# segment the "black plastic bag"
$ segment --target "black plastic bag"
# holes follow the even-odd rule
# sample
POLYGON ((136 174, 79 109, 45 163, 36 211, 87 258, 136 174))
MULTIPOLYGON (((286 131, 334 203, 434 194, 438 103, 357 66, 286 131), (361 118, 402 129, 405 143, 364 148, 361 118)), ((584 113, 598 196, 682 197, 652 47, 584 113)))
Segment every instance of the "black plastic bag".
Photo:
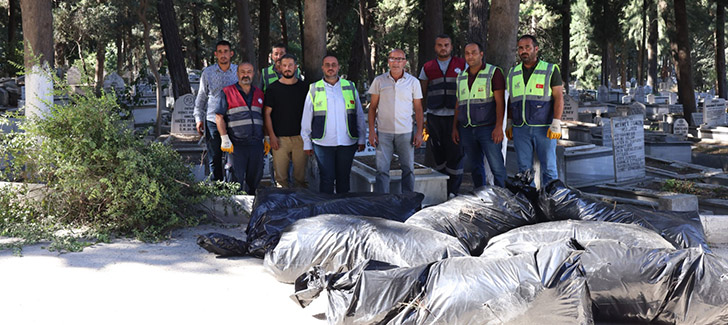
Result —
MULTIPOLYGON (((350 193, 345 196, 337 198, 333 196, 321 201, 285 208, 270 209, 270 204, 268 204, 268 210, 262 214, 255 214, 259 217, 255 220, 251 217, 247 232, 247 240, 249 244, 249 250, 252 255, 263 257, 265 252, 275 247, 283 230, 297 220, 308 218, 322 214, 342 214, 378 217, 398 221, 404 221, 413 214, 420 209, 424 195, 420 193, 388 194, 356 193, 350 193)), ((300 201, 311 191, 305 190, 291 194, 300 201)), ((267 194, 268 199, 277 199, 267 194)), ((314 195, 316 199, 325 197, 314 195)), ((288 198, 284 200, 292 200, 288 198)))
POLYGON ((427 229, 381 218, 344 215, 321 215, 316 217, 299 220, 284 231, 276 247, 265 255, 264 265, 281 282, 292 283, 301 275, 318 266, 326 272, 346 272, 362 262, 372 259, 398 266, 415 266, 451 257, 469 255, 467 249, 454 237, 427 229))
POLYGON ((697 212, 681 212, 645 210, 637 207, 615 206, 585 196, 578 190, 567 187, 559 180, 555 180, 546 185, 541 191, 538 204, 549 220, 589 220, 613 222, 631 224, 636 224, 660 234, 677 248, 695 247, 699 246, 706 250, 709 250, 700 219, 697 212))
POLYGON ((456 237, 468 248, 471 254, 475 256, 480 255, 490 239, 495 236, 520 226, 532 224, 536 222, 534 211, 530 203, 522 197, 516 195, 504 188, 493 186, 486 186, 475 190, 472 195, 461 195, 435 206, 424 208, 409 218, 405 223, 419 226, 456 237))
POLYGON ((221 257, 243 256, 247 255, 248 251, 246 242, 235 238, 234 237, 218 233, 208 233, 197 237, 197 244, 204 249, 221 257))

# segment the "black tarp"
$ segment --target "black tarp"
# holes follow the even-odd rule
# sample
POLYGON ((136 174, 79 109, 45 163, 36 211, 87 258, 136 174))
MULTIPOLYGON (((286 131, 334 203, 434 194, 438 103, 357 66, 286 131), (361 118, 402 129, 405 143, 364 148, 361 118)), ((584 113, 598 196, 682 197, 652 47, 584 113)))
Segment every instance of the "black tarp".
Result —
POLYGON ((303 219, 322 214, 340 214, 379 217, 399 221, 404 221, 420 209, 424 195, 420 193, 388 194, 362 193, 349 193, 341 195, 323 194, 301 189, 296 190, 268 188, 258 190, 253 207, 253 211, 246 231, 250 254, 259 257, 263 257, 265 252, 273 248, 277 243, 283 230, 297 220, 303 219))
POLYGON ((409 218, 405 223, 419 226, 456 237, 467 247, 472 255, 480 255, 490 239, 495 236, 520 226, 532 224, 536 222, 534 211, 530 203, 524 197, 515 195, 505 188, 493 186, 487 186, 476 189, 471 195, 461 195, 435 206, 424 208, 409 218))
POLYGON ((549 220, 590 220, 632 224, 636 224, 660 234, 677 248, 696 247, 700 246, 705 250, 709 250, 698 212, 681 212, 646 210, 638 207, 620 205, 616 206, 586 196, 580 191, 566 186, 559 180, 555 180, 546 185, 540 192, 538 205, 549 220))
POLYGON ((264 265, 281 282, 292 283, 301 275, 318 266, 326 272, 346 272, 364 261, 372 259, 398 266, 415 266, 451 257, 470 255, 466 248, 454 237, 427 229, 381 218, 343 215, 321 215, 316 217, 299 220, 284 231, 276 247, 265 255, 264 265))

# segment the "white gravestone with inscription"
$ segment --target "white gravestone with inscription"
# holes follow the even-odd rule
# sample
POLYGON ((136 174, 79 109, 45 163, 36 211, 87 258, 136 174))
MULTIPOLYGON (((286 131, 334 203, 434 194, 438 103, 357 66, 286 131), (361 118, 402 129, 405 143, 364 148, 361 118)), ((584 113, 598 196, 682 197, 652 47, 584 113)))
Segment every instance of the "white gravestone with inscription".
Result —
POLYGON ((703 113, 701 112, 697 113, 691 113, 693 120, 693 121, 696 126, 701 126, 699 125, 703 124, 703 113))
POLYGON ((615 181, 619 182, 632 179, 645 177, 645 164, 643 115, 632 115, 625 117, 615 117, 610 120, 612 135, 612 142, 615 176, 615 181))
POLYGON ((564 95, 564 107, 561 120, 564 121, 578 121, 578 102, 572 97, 568 95, 564 95))
POLYGON ((708 127, 712 127, 726 125, 726 104, 725 99, 720 98, 716 98, 712 99, 706 98, 703 103, 703 121, 708 127))
POLYGON ((673 134, 678 135, 686 136, 688 134, 689 126, 688 122, 683 118, 678 118, 673 124, 673 134))
POLYGON ((182 135, 187 136, 198 135, 196 128, 196 124, 194 116, 194 105, 195 99, 192 94, 185 94, 177 99, 175 102, 174 109, 172 114, 171 133, 177 135, 182 135))
POLYGON ((123 79, 115 72, 113 72, 105 77, 104 79, 103 88, 108 91, 112 89, 113 89, 117 92, 123 92, 125 88, 125 83, 123 79))

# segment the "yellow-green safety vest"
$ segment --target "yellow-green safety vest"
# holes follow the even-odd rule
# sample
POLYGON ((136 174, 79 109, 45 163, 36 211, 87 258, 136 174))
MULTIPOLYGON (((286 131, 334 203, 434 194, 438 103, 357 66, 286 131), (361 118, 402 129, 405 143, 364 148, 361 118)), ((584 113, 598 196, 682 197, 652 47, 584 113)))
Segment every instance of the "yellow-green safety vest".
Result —
MULTIPOLYGON (((320 80, 311 85, 309 90, 313 105, 313 113, 311 138, 317 140, 322 139, 325 134, 327 119, 327 99, 324 80, 320 80)), ((350 138, 355 139, 359 137, 357 125, 356 98, 356 92, 354 83, 344 79, 340 79, 340 83, 343 97, 345 102, 347 131, 350 138)))
POLYGON ((508 75, 507 81, 507 85, 510 96, 510 108, 512 111, 513 125, 517 127, 525 125, 534 126, 549 126, 553 118, 553 100, 550 86, 552 74, 554 70, 558 71, 558 66, 544 61, 539 61, 529 79, 528 84, 525 84, 523 77, 523 65, 522 63, 512 68, 508 75))
POLYGON ((471 87, 468 87, 468 73, 467 69, 460 74, 457 79, 458 89, 458 122, 461 127, 472 127, 496 124, 496 111, 495 100, 492 87, 492 78, 497 68, 499 67, 485 63, 485 68, 479 71, 471 87))

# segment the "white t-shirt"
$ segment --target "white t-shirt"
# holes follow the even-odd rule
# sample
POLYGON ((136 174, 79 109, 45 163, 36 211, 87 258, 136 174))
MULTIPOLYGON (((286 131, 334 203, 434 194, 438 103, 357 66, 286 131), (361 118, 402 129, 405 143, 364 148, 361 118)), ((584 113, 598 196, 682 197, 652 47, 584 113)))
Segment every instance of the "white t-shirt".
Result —
POLYGON ((402 78, 396 81, 391 76, 389 71, 376 77, 368 91, 369 94, 379 95, 379 101, 376 120, 378 132, 399 134, 413 132, 413 117, 414 111, 413 100, 423 98, 419 81, 413 76, 405 72, 402 78))

